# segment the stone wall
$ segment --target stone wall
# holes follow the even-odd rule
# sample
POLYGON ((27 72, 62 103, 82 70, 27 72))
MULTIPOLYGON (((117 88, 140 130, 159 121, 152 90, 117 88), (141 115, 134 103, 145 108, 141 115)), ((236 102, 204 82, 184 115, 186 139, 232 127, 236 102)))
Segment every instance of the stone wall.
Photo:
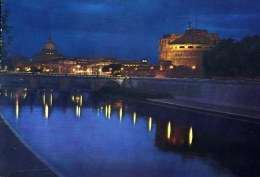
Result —
POLYGON ((127 87, 133 87, 137 89, 146 90, 153 90, 157 92, 163 92, 172 94, 176 99, 188 100, 198 102, 216 105, 227 106, 231 107, 247 109, 252 110, 260 110, 260 82, 233 81, 208 80, 206 79, 174 79, 152 78, 131 78, 129 83, 124 85, 127 87))

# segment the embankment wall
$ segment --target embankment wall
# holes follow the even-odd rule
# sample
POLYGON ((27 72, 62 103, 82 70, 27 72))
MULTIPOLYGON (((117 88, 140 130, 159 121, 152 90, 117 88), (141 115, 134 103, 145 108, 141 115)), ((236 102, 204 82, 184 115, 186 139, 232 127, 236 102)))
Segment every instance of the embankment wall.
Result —
POLYGON ((211 80, 207 79, 183 79, 143 78, 130 78, 123 86, 127 87, 131 87, 142 90, 152 90, 152 91, 168 93, 174 96, 174 98, 179 99, 216 105, 226 106, 245 109, 252 110, 260 110, 260 82, 236 81, 211 80))

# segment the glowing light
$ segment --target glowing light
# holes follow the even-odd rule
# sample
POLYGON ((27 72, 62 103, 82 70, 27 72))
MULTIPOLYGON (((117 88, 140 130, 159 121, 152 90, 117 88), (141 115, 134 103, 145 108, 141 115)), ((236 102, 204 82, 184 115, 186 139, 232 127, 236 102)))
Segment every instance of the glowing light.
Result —
POLYGON ((105 109, 105 116, 108 117, 108 106, 106 104, 105 109))
POLYGON ((121 106, 119 109, 119 116, 120 122, 122 119, 122 117, 123 111, 121 106))
POLYGON ((49 108, 47 104, 45 104, 45 118, 48 119, 49 117, 49 108))
POLYGON ((29 72, 31 69, 30 67, 25 67, 25 69, 24 67, 25 71, 29 72))
POLYGON ((191 70, 195 70, 196 68, 196 66, 194 64, 191 68, 193 69, 191 70))
POLYGON ((75 99, 74 95, 72 95, 71 100, 74 101, 75 99))
POLYGON ((136 112, 134 112, 133 115, 133 124, 136 124, 136 112))
POLYGON ((193 138, 193 131, 192 127, 190 127, 189 132, 189 145, 191 146, 193 138))
POLYGON ((84 96, 80 95, 80 106, 82 106, 82 103, 83 97, 84 96))
POLYGON ((19 117, 19 100, 17 96, 16 98, 16 102, 14 103, 16 103, 15 108, 16 116, 17 120, 19 117))
POLYGON ((153 118, 149 117, 148 124, 148 130, 151 131, 152 127, 152 119, 153 118))
POLYGON ((167 133, 167 138, 170 139, 171 133, 171 124, 172 123, 168 122, 167 133))
POLYGON ((110 120, 111 112, 111 105, 109 103, 108 108, 108 117, 110 120))
POLYGON ((44 100, 46 99, 45 96, 46 96, 44 92, 42 96, 43 105, 45 105, 46 101, 44 100))
POLYGON ((75 109, 76 107, 76 116, 78 116, 78 105, 76 105, 75 109))
POLYGON ((77 111, 75 112, 77 112, 77 116, 80 117, 80 110, 81 112, 80 106, 76 106, 77 111))
POLYGON ((51 92, 50 99, 50 106, 52 106, 53 97, 51 92))
POLYGON ((76 105, 75 109, 76 107, 76 116, 79 117, 81 116, 81 107, 77 105, 76 105))
POLYGON ((80 102, 79 101, 79 96, 76 96, 75 99, 76 99, 76 103, 80 102))
POLYGON ((27 93, 23 93, 23 98, 25 99, 27 95, 27 93))

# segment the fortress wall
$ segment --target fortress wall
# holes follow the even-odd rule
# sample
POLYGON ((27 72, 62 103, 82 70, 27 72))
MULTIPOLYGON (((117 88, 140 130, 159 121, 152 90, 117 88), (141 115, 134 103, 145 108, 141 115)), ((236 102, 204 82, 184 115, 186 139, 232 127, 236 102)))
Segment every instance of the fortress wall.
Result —
POLYGON ((137 89, 146 90, 152 90, 158 92, 163 92, 172 94, 176 99, 188 100, 198 102, 216 105, 227 106, 231 107, 247 109, 252 110, 260 110, 260 82, 233 81, 208 80, 198 79, 177 79, 143 78, 131 78, 131 82, 133 87, 137 89))

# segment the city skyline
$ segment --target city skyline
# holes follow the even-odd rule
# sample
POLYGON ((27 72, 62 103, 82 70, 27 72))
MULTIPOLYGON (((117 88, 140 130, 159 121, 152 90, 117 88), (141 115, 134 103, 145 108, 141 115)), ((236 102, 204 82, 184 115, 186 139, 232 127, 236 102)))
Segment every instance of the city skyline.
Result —
POLYGON ((115 57, 119 59, 137 59, 146 58, 153 63, 158 63, 158 40, 165 34, 171 33, 182 34, 187 29, 189 20, 194 28, 205 29, 212 33, 219 33, 220 39, 233 37, 239 40, 246 35, 252 35, 259 34, 260 28, 260 24, 254 22, 260 21, 260 14, 259 12, 260 2, 255 0, 248 3, 242 0, 236 1, 217 1, 210 0, 205 2, 188 0, 171 2, 167 0, 141 1, 93 1, 73 0, 64 2, 60 0, 53 1, 26 0, 20 1, 10 0, 6 0, 3 7, 8 9, 11 12, 7 23, 13 27, 11 34, 13 37, 13 41, 10 47, 10 56, 17 54, 22 56, 31 57, 38 51, 42 50, 42 46, 47 40, 51 36, 59 51, 71 58, 79 56, 108 56, 115 57))

